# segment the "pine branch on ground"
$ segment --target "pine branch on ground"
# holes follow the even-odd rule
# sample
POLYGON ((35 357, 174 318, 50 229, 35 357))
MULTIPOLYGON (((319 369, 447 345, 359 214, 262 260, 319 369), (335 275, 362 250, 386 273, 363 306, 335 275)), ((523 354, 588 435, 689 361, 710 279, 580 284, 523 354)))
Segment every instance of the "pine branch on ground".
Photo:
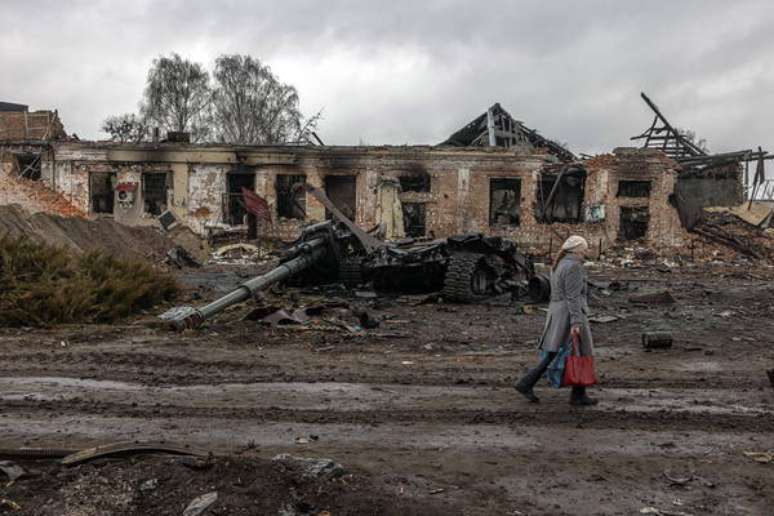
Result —
POLYGON ((173 299, 178 290, 174 280, 144 263, 119 260, 100 253, 74 254, 65 250, 38 243, 26 238, 14 238, 0 236, 0 326, 41 326, 66 323, 109 323, 151 308, 156 305, 173 299))

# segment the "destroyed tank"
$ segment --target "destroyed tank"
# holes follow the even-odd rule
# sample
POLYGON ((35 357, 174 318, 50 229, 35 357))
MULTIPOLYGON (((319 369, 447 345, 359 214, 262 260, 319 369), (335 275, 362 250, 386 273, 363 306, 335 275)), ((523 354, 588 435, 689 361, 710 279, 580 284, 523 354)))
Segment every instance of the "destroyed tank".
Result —
POLYGON ((349 257, 343 261, 339 270, 341 282, 350 287, 366 282, 372 282, 376 291, 439 291, 445 301, 469 303, 507 292, 528 291, 529 279, 536 278, 531 258, 517 252, 515 244, 511 241, 478 233, 471 233, 428 242, 406 241, 383 247, 363 257, 349 257))
POLYGON ((550 292, 547 278, 535 274, 531 256, 517 252, 516 243, 509 240, 477 233, 453 236, 447 239, 424 242, 410 240, 401 242, 386 242, 363 230, 342 214, 323 193, 309 185, 307 189, 328 209, 334 219, 307 226, 297 241, 284 252, 279 265, 270 271, 245 282, 228 294, 200 308, 186 306, 174 308, 159 316, 178 330, 197 326, 231 306, 257 296, 265 289, 278 282, 289 281, 298 284, 340 282, 352 287, 372 282, 376 290, 397 291, 439 291, 445 301, 466 303, 509 292, 516 295, 526 294, 534 301, 544 301, 550 292))
POLYGON ((364 231, 343 215, 324 193, 308 184, 305 189, 316 198, 339 223, 351 231, 354 245, 342 254, 338 269, 340 281, 351 288, 371 281, 376 291, 439 291, 445 301, 464 303, 474 302, 502 293, 526 294, 535 301, 547 300, 550 284, 546 277, 536 275, 531 256, 518 252, 515 242, 499 237, 473 233, 458 235, 444 239, 424 242, 411 239, 395 242, 385 242, 364 231))

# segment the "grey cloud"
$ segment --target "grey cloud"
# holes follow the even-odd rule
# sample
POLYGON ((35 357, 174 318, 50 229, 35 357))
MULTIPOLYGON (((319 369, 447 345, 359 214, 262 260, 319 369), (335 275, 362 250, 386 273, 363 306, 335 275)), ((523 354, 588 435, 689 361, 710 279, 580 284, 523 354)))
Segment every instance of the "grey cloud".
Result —
POLYGON ((497 100, 517 118, 552 138, 569 143, 576 151, 601 152, 624 144, 650 122, 650 115, 637 94, 647 90, 677 125, 691 128, 715 150, 730 150, 760 144, 774 150, 768 114, 773 108, 774 64, 772 26, 774 10, 769 1, 681 1, 622 2, 611 0, 544 2, 497 0, 477 4, 469 1, 324 1, 245 2, 231 1, 99 2, 9 1, 4 2, 4 29, 0 34, 1 70, 0 99, 27 103, 36 108, 58 107, 68 129, 83 137, 98 138, 100 121, 111 114, 134 110, 142 92, 147 68, 154 56, 175 51, 209 65, 219 53, 253 53, 272 66, 283 80, 296 84, 307 112, 325 108, 319 134, 329 143, 354 144, 361 138, 370 143, 436 143, 497 100))

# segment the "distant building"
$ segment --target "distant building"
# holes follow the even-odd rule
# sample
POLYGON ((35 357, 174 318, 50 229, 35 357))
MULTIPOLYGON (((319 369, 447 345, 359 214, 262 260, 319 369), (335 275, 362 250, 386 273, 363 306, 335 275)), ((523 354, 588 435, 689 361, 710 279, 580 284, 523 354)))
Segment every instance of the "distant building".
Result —
POLYGON ((0 102, 0 141, 48 141, 65 139, 67 135, 56 111, 44 110, 29 112, 27 105, 4 102, 0 102))

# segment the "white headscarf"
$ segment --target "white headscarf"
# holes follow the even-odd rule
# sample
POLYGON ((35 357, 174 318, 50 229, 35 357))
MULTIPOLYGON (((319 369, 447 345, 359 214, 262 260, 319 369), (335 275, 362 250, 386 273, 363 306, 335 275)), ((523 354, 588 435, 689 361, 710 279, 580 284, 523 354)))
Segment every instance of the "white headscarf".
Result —
POLYGON ((589 248, 588 243, 584 237, 577 235, 572 235, 565 241, 561 248, 562 250, 567 251, 576 251, 585 250, 589 248))

